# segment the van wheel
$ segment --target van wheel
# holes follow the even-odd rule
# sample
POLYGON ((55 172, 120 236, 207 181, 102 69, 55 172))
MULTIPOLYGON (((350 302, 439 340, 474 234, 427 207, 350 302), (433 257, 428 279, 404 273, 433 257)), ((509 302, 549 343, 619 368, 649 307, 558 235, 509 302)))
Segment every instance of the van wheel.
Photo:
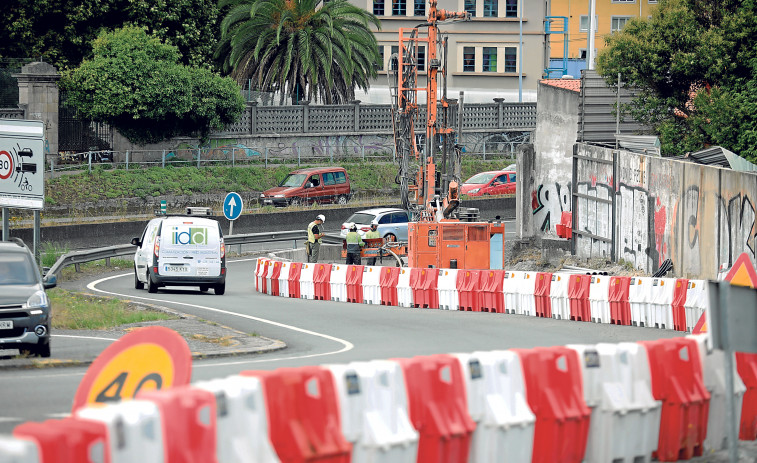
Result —
POLYGON ((390 234, 385 235, 384 239, 385 238, 387 242, 396 242, 397 240, 396 236, 395 235, 390 233, 390 234))
POLYGON ((34 346, 30 346, 29 348, 24 348, 20 349, 20 354, 24 356, 33 356, 47 358, 51 357, 51 348, 49 340, 43 344, 38 344, 34 346))
POLYGON ((348 198, 344 195, 340 195, 338 198, 338 204, 342 205, 346 205, 348 201, 348 198))
POLYGON ((292 206, 300 206, 303 204, 302 199, 298 197, 295 197, 291 199, 289 204, 292 206))
POLYGON ((152 279, 149 272, 147 274, 147 287, 148 293, 157 293, 158 289, 158 285, 152 281, 152 279))
POLYGON ((214 291, 216 295, 223 295, 225 292, 225 283, 220 283, 222 284, 216 284, 214 287, 214 291))
POLYGON ((140 281, 139 281, 136 268, 135 266, 134 273, 134 285, 135 289, 140 290, 142 290, 144 287, 144 283, 140 281))

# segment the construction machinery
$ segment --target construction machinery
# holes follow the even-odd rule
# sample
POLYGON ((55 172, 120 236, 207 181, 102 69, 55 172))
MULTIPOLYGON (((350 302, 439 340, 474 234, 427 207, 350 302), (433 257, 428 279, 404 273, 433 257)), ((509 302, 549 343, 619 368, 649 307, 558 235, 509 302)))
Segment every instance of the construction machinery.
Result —
POLYGON ((479 222, 477 212, 460 208, 459 187, 461 180, 461 146, 456 139, 460 132, 453 129, 455 118, 461 130, 463 99, 462 91, 459 99, 447 99, 447 38, 440 33, 438 26, 440 22, 470 20, 470 14, 466 12, 454 12, 438 9, 436 0, 430 0, 427 21, 413 28, 400 28, 398 53, 390 58, 390 89, 392 100, 394 137, 399 169, 396 181, 400 186, 402 205, 411 214, 411 222, 408 227, 409 242, 407 251, 409 267, 477 268, 502 268, 504 257, 504 225, 479 222), (425 87, 419 80, 419 71, 424 71, 425 64, 425 87), (425 130, 416 130, 416 123, 425 121, 425 130), (441 99, 438 94, 440 79, 442 86, 441 99), (419 96, 425 95, 425 103, 419 96))

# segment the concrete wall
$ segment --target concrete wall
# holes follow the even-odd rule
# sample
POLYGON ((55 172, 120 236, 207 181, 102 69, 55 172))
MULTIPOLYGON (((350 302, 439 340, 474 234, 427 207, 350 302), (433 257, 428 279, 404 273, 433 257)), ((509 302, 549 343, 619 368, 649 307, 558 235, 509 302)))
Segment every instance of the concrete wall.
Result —
MULTIPOLYGON (((578 165, 577 179, 578 191, 588 195, 611 199, 614 191, 615 197, 615 250, 617 258, 631 263, 637 268, 649 273, 654 272, 665 259, 672 259, 675 276, 694 278, 716 278, 720 266, 730 267, 740 254, 746 252, 751 258, 753 264, 757 264, 757 231, 755 202, 757 198, 757 174, 737 172, 732 170, 619 151, 614 176, 611 165, 585 162, 578 165)), ((612 207, 587 200, 583 204, 579 203, 576 211, 578 228, 599 235, 610 236, 612 232, 612 207)), ((580 236, 575 242, 577 255, 583 257, 603 256, 609 254, 609 247, 598 240, 580 236)), ((578 144, 577 154, 604 159, 613 159, 613 149, 578 144)))
POLYGON ((58 120, 59 92, 57 84, 60 76, 55 67, 43 62, 33 62, 22 67, 21 73, 12 75, 18 79, 19 95, 19 106, 25 110, 25 118, 31 120, 42 120, 45 124, 45 145, 44 150, 46 155, 58 155, 58 120))

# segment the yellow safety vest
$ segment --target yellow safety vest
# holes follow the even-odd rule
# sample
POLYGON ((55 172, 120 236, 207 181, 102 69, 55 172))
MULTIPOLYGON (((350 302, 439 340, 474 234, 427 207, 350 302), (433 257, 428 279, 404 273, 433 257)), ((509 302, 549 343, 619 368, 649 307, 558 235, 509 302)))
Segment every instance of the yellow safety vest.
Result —
POLYGON ((371 230, 367 232, 365 236, 366 239, 372 239, 381 238, 380 234, 379 234, 378 230, 375 231, 371 230))
POLYGON ((309 224, 307 229, 308 235, 308 242, 313 243, 318 242, 322 242, 322 238, 319 238, 317 241, 313 232, 313 228, 317 225, 314 221, 309 224))

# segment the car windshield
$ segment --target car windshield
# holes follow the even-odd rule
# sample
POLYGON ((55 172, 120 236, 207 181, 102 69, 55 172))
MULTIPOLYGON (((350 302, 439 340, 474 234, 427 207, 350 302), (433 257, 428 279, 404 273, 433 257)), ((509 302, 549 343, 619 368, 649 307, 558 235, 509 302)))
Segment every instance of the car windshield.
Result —
POLYGON ((32 285, 37 283, 37 278, 35 274, 34 264, 26 255, 13 253, 9 255, 0 255, 0 285, 32 285))
POLYGON ((374 214, 359 212, 354 214, 345 222, 350 222, 358 224, 370 224, 374 220, 376 216, 374 214))
POLYGON ((480 173, 470 178, 464 184, 483 184, 488 183, 491 179, 497 175, 497 173, 480 173))
POLYGON ((304 174, 290 174, 278 185, 281 187, 298 187, 302 185, 304 181, 307 176, 304 174))

